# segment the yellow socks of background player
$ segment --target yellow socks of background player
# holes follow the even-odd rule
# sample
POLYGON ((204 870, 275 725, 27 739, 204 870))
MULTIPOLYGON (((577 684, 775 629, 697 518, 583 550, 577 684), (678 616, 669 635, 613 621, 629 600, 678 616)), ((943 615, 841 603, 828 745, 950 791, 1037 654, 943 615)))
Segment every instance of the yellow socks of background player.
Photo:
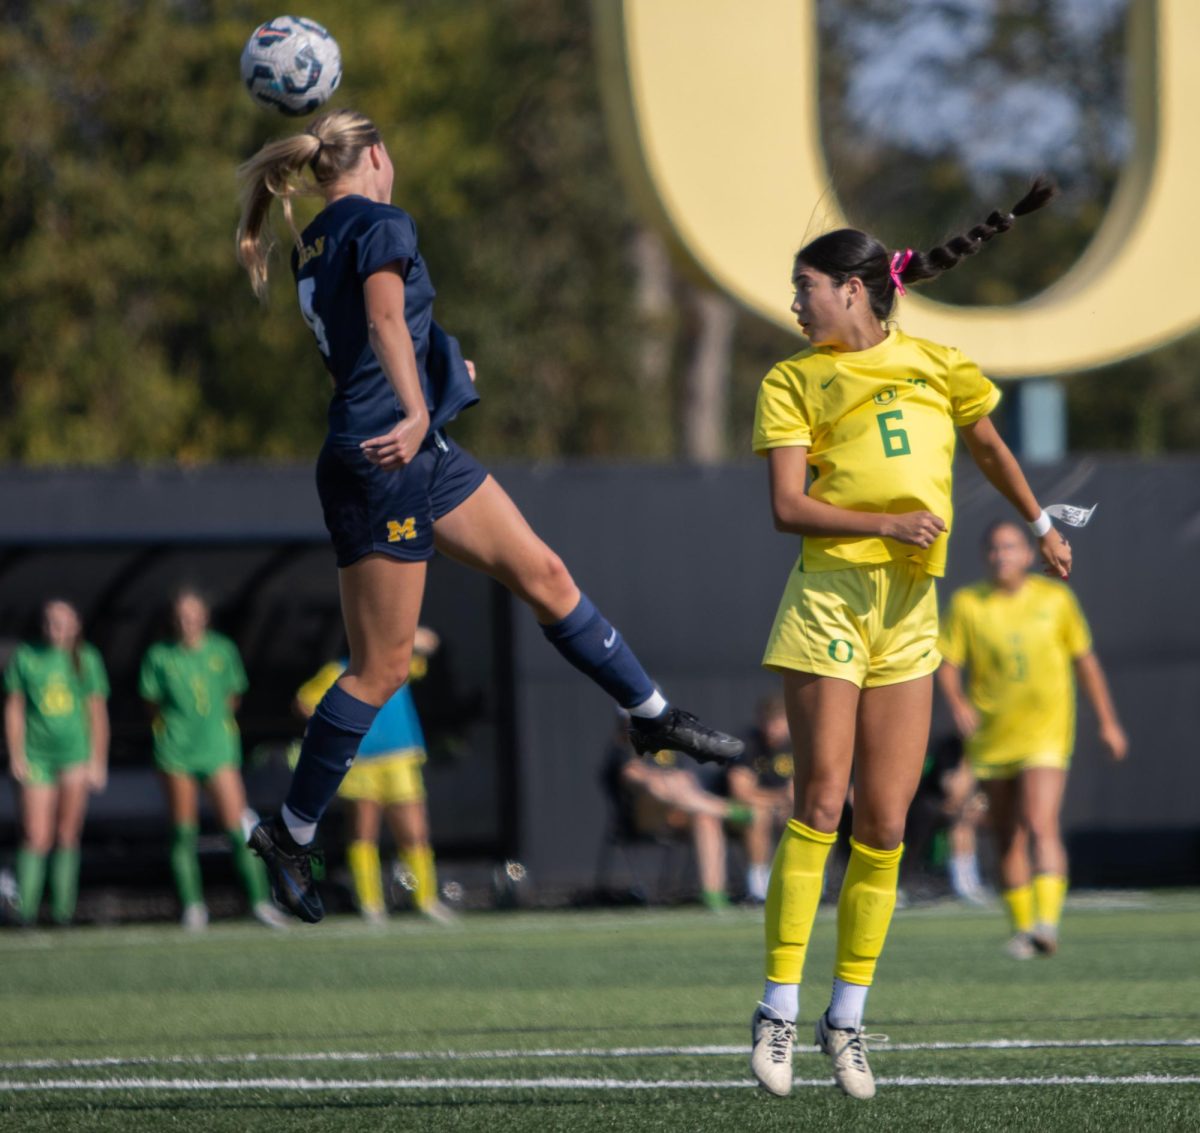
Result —
POLYGON ((846 983, 865 987, 871 985, 877 961, 882 951, 895 907, 903 845, 891 850, 879 850, 864 845, 850 837, 851 852, 838 904, 838 934, 834 977, 846 983))
POLYGON ((1014 888, 1003 890, 1001 895, 1009 914, 1012 929, 1015 934, 1029 934, 1034 928, 1034 890, 1031 885, 1027 884, 1014 888))
POLYGON ((1039 874, 1034 877, 1032 884, 1032 910, 1036 928, 1040 931, 1046 931, 1056 935, 1060 921, 1068 883, 1064 876, 1053 874, 1039 874))
POLYGON ((437 883, 433 852, 430 846, 425 845, 403 849, 399 856, 413 878, 413 896, 416 907, 420 910, 427 910, 438 901, 437 883))
POLYGON ((377 844, 369 841, 354 841, 348 846, 347 857, 360 910, 366 916, 376 916, 384 913, 385 909, 381 875, 381 863, 377 844))
POLYGON ((769 982, 796 986, 801 982, 807 946, 820 900, 826 863, 831 849, 836 841, 836 833, 822 833, 791 819, 784 830, 774 858, 765 906, 766 975, 769 982))

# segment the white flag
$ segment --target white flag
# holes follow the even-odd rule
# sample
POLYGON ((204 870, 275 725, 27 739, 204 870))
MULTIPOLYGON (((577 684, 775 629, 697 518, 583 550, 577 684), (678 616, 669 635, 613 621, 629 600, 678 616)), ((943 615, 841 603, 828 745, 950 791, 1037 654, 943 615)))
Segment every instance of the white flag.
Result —
POLYGON ((1094 504, 1089 508, 1084 508, 1068 504, 1051 504, 1044 509, 1048 515, 1060 520, 1067 525, 1075 527, 1082 527, 1086 526, 1098 505, 1094 504))

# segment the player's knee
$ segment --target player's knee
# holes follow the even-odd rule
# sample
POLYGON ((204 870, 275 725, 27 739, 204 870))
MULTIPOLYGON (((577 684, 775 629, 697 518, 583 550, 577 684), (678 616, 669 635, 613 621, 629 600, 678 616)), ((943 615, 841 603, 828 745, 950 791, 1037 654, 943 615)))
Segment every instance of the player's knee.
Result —
POLYGON ((803 811, 798 817, 805 826, 824 833, 831 833, 837 830, 842 814, 845 794, 844 789, 839 792, 835 790, 822 791, 818 790, 809 792, 805 800, 803 811))
POLYGON ((39 855, 47 855, 53 849, 53 838, 47 830, 28 833, 24 840, 24 849, 39 855))
POLYGON ((568 569, 560 557, 549 548, 544 548, 535 563, 529 568, 523 581, 525 591, 531 600, 543 606, 554 607, 561 605, 562 598, 574 588, 574 582, 568 569))
POLYGON ((362 673, 362 679, 369 687, 372 693, 385 699, 393 694, 407 682, 411 665, 412 651, 410 643, 380 653, 362 673))

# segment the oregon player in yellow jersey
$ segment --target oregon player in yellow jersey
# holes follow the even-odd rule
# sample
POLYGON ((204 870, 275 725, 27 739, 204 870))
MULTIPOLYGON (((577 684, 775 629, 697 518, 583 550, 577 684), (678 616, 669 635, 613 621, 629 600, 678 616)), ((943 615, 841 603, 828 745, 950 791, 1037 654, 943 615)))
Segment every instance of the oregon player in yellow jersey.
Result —
POLYGON ((939 643, 943 661, 937 678, 965 744, 973 772, 983 782, 1000 848, 1001 883, 1014 934, 1007 948, 1016 959, 1057 950, 1059 920, 1067 885, 1067 859, 1060 828, 1060 811, 1075 735, 1075 690, 1073 677, 1076 673, 1097 714, 1101 741, 1115 760, 1124 759, 1128 744, 1115 712, 1101 666, 1093 651, 1089 628, 1075 595, 1062 584, 1027 574, 1034 557, 1023 530, 1006 520, 990 526, 983 541, 990 577, 953 594, 944 615, 939 643), (966 668, 970 681, 964 695, 961 675, 966 668))
POLYGON ((951 460, 958 436, 992 483, 1026 520, 1037 524, 1046 569, 1066 578, 1071 550, 1054 530, 988 416, 1000 395, 974 364, 952 348, 908 337, 887 320, 905 284, 933 278, 1052 197, 1053 188, 1040 180, 1009 214, 993 213, 984 224, 927 253, 890 251, 865 233, 845 228, 819 237, 797 252, 793 268, 794 312, 812 346, 773 368, 761 385, 753 448, 769 460, 770 494, 776 529, 804 537, 765 650, 764 665, 781 673, 795 760, 794 816, 783 833, 773 863, 765 913, 767 982, 752 1021, 752 1072, 763 1087, 776 1095, 790 1092, 800 979, 828 858, 853 772, 855 799, 850 857, 839 902, 834 988, 831 1003, 816 1025, 816 1044, 832 1058, 836 1084, 852 1097, 871 1097, 875 1089, 863 1039, 863 1011, 894 908, 905 818, 919 780, 929 733, 933 673, 938 665, 935 578, 943 573, 950 525, 951 460))

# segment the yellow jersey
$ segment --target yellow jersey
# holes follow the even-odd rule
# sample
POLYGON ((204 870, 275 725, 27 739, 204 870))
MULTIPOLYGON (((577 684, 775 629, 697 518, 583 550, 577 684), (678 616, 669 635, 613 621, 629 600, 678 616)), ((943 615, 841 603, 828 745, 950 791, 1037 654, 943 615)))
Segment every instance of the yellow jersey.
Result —
POLYGON ((974 760, 1006 760, 1041 754, 1070 755, 1075 737, 1075 685, 1072 661, 1090 652, 1092 643, 1089 626, 1074 594, 1064 583, 1031 574, 1014 594, 985 581, 955 591, 941 620, 939 647, 945 660, 970 672, 966 694, 980 716, 980 727, 967 743, 967 754, 974 760))
POLYGON ((760 456, 777 447, 806 446, 810 497, 844 509, 890 515, 926 509, 946 521, 946 530, 927 550, 883 538, 860 536, 804 537, 801 557, 806 573, 900 560, 915 563, 932 576, 943 576, 952 514, 951 491, 955 428, 972 423, 989 414, 1000 400, 1000 390, 957 349, 910 337, 893 327, 882 342, 864 351, 840 352, 812 347, 773 367, 762 383, 757 402, 752 448, 760 456))

